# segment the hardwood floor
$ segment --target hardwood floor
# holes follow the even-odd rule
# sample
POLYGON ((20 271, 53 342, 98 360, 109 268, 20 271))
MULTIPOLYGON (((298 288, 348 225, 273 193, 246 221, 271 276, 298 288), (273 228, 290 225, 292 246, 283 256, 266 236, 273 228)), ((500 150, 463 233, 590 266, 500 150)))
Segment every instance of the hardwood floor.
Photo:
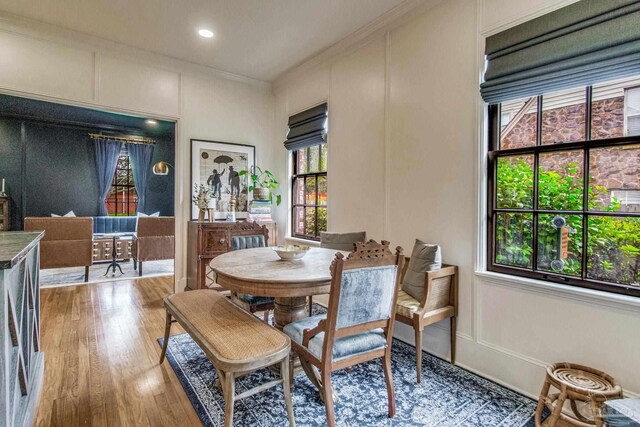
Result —
MULTIPOLYGON (((42 319, 41 324, 41 340, 45 358, 45 376, 42 397, 39 405, 36 425, 41 426, 75 426, 82 425, 105 426, 176 426, 201 425, 199 420, 175 374, 167 362, 162 365, 158 364, 160 348, 155 340, 163 334, 165 313, 161 298, 173 290, 173 276, 138 280, 44 289, 41 294, 42 319)), ((177 323, 172 329, 173 334, 183 332, 177 323)))

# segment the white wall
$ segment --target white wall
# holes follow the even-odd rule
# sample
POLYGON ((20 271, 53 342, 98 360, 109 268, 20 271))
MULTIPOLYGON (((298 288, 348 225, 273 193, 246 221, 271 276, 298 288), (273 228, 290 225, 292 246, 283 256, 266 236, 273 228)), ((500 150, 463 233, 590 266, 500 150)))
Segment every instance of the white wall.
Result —
MULTIPOLYGON (((255 145, 257 161, 273 170, 272 132, 274 99, 269 84, 211 70, 101 40, 46 26, 29 23, 22 25, 0 17, 0 92, 64 103, 177 121, 175 218, 177 226, 176 235, 176 291, 182 291, 186 284, 186 222, 190 217, 190 139, 195 138, 255 145)), ((277 175, 285 179, 285 169, 277 175)))
MULTIPOLYGON (((399 27, 372 35, 369 44, 319 64, 313 71, 289 74, 273 84, 276 95, 275 140, 284 140, 287 116, 326 100, 329 105, 328 221, 330 231, 365 229, 373 239, 385 238, 410 253, 415 237, 442 244, 444 261, 460 266, 460 308, 457 363, 534 397, 540 392, 546 363, 572 360, 602 369, 621 380, 627 391, 640 393, 640 372, 635 368, 640 358, 640 300, 531 281, 517 280, 483 272, 483 228, 484 172, 483 105, 478 95, 485 36, 572 2, 554 0, 450 0, 437 5, 399 27)), ((425 349, 443 357, 449 357, 447 321, 425 330, 425 349)), ((412 343, 413 331, 399 324, 396 335, 412 343)), ((279 147, 281 167, 286 166, 286 153, 279 147)))

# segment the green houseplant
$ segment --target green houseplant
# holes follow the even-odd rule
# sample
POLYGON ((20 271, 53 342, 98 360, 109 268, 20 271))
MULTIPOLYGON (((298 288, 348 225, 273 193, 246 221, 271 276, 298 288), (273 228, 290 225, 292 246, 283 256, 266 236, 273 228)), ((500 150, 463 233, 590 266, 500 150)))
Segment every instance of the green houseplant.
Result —
POLYGON ((238 172, 239 176, 249 175, 250 183, 248 190, 253 192, 253 198, 256 200, 268 200, 272 202, 275 195, 275 201, 276 205, 280 205, 281 201, 281 195, 274 192, 278 189, 280 183, 270 171, 261 169, 259 166, 255 166, 250 170, 242 170, 238 172))

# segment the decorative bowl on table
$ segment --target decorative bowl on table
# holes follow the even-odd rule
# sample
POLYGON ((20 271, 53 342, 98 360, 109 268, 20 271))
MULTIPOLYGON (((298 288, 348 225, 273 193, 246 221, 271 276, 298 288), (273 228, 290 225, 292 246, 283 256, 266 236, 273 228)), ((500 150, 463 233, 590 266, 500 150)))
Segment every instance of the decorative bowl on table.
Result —
POLYGON ((310 247, 305 245, 285 245, 281 246, 276 246, 272 248, 278 255, 282 260, 297 260, 302 258, 309 251, 310 247))

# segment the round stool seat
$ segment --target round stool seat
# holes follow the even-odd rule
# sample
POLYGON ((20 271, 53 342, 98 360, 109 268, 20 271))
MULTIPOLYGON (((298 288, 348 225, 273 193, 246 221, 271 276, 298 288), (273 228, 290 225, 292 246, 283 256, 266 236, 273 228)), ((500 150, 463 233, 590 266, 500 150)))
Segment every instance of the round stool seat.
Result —
POLYGON ((548 367, 546 372, 559 384, 565 384, 567 388, 572 390, 577 393, 583 393, 587 396, 615 391, 616 395, 621 389, 620 385, 610 376, 603 372, 585 366, 568 363, 558 363, 548 367))
POLYGON ((603 426, 602 411, 602 406, 605 401, 622 397, 622 389, 618 382, 611 376, 599 370, 578 364, 568 363, 557 363, 547 367, 546 377, 539 399, 535 417, 536 426, 541 426, 541 415, 545 405, 551 412, 547 425, 551 427, 555 426, 559 419, 572 426, 603 426), (567 409, 563 414, 563 407, 568 400, 571 412, 567 409), (556 393, 549 393, 551 386, 557 389, 556 393), (590 413, 583 413, 585 407, 590 413))

